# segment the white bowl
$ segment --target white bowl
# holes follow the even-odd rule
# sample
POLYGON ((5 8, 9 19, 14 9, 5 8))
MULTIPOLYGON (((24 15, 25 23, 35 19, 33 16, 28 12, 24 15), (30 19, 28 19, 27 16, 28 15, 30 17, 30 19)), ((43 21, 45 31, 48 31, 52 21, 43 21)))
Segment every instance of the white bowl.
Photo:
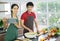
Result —
POLYGON ((25 36, 28 38, 34 38, 38 35, 36 33, 32 34, 33 33, 25 33, 25 36))

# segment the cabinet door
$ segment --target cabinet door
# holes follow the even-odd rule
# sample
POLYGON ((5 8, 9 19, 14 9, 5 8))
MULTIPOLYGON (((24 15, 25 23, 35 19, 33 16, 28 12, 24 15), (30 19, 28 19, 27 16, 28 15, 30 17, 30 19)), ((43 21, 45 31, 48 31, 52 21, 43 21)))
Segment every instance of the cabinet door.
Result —
POLYGON ((18 36, 22 36, 23 34, 23 28, 19 28, 18 31, 18 36))
POLYGON ((5 34, 0 34, 0 41, 4 41, 4 38, 5 34))
POLYGON ((3 17, 9 18, 11 13, 10 8, 10 6, 11 8, 10 3, 6 2, 0 2, 0 18, 5 18, 3 17), (8 6, 8 7, 7 8, 7 6, 8 6))

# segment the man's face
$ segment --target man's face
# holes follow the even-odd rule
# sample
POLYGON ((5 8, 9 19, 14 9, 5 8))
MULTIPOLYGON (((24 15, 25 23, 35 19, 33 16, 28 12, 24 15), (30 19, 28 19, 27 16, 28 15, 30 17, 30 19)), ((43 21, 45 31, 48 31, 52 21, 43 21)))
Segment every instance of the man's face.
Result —
POLYGON ((31 12, 33 8, 33 6, 28 6, 27 9, 30 13, 31 12))

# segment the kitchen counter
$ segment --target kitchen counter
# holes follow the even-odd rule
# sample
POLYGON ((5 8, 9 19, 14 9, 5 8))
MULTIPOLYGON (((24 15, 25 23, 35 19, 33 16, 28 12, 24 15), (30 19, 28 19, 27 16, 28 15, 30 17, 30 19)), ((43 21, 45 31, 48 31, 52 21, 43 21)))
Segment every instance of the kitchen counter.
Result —
POLYGON ((36 38, 34 38, 30 40, 34 41, 38 41, 38 39, 36 38))
MULTIPOLYGON (((31 41, 38 41, 38 39, 36 38, 25 38, 28 39, 31 41)), ((25 39, 24 36, 19 37, 17 39, 25 40, 23 39, 25 39)))
MULTIPOLYGON (((56 37, 52 37, 48 40, 44 40, 47 41, 60 41, 60 36, 56 37)), ((38 41, 40 41, 41 38, 44 38, 48 35, 46 34, 44 35, 39 36, 38 41)))
MULTIPOLYGON (((4 37, 6 33, 5 31, 0 31, 0 41, 4 41, 4 37)), ((23 33, 22 34, 23 30, 21 27, 19 30, 18 28, 18 36, 21 36, 23 33)))

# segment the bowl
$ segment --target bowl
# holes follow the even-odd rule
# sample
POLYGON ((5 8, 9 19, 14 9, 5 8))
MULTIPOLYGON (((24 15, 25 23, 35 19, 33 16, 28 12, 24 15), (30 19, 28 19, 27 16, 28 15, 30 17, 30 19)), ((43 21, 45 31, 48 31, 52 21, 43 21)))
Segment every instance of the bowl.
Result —
POLYGON ((25 33, 25 36, 28 38, 35 38, 37 35, 37 33, 31 32, 27 33, 25 33))

